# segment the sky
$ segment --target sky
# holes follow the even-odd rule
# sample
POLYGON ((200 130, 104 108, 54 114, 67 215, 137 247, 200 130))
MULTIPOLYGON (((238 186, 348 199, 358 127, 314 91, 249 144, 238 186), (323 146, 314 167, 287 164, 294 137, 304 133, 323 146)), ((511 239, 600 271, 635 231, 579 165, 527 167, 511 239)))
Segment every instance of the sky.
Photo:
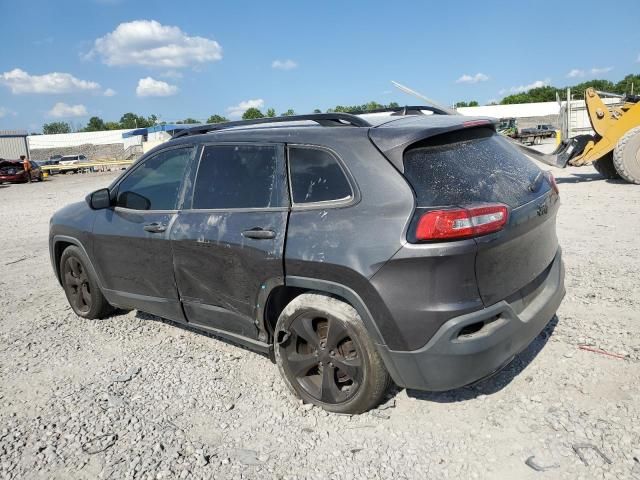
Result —
POLYGON ((617 81, 626 74, 640 72, 640 31, 637 20, 637 0, 613 0, 609 1, 573 0, 551 2, 529 1, 348 1, 228 1, 82 0, 28 1, 0 0, 0 129, 41 130, 44 123, 64 120, 76 128, 84 126, 91 115, 115 122, 128 111, 169 122, 191 117, 203 121, 214 113, 237 119, 247 107, 274 108, 278 114, 292 108, 298 113, 372 101, 381 103, 420 104, 419 100, 392 87, 392 79, 444 104, 473 99, 485 104, 509 94, 539 85, 567 86, 595 77, 617 81))

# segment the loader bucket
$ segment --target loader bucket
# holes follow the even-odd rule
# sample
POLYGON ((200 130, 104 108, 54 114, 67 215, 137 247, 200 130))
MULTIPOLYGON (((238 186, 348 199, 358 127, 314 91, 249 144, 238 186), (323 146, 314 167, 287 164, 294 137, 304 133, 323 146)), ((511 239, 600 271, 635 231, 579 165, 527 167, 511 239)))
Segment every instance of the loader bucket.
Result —
POLYGON ((544 154, 532 148, 523 145, 516 140, 508 139, 526 155, 532 159, 557 168, 565 168, 570 160, 583 152, 588 142, 594 139, 592 135, 579 135, 561 143, 551 154, 544 154))

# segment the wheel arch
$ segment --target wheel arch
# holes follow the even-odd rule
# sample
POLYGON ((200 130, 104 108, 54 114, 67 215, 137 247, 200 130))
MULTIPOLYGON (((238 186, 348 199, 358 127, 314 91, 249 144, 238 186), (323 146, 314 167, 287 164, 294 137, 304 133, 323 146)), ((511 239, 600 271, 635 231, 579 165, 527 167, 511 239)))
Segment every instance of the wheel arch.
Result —
POLYGON ((60 262, 63 252, 70 246, 75 246, 79 248, 84 256, 88 266, 99 287, 102 288, 102 282, 83 244, 78 239, 64 235, 55 235, 52 240, 51 245, 52 245, 51 256, 53 266, 56 277, 61 286, 62 285, 60 267, 60 262))
POLYGON ((310 292, 327 294, 350 305, 357 311, 374 343, 378 346, 385 344, 371 313, 362 299, 355 291, 344 285, 332 281, 296 276, 286 276, 284 284, 274 287, 269 293, 264 309, 264 324, 272 339, 274 335, 274 328, 280 313, 288 303, 301 294, 310 292))

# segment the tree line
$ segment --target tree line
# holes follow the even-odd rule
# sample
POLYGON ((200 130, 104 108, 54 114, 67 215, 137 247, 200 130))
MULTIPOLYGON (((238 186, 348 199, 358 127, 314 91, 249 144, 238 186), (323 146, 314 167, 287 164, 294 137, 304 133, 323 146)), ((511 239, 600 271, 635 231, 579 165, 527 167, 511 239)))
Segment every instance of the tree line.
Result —
MULTIPOLYGON (((74 129, 70 123, 61 121, 48 123, 43 125, 43 134, 69 133, 75 131, 85 132, 126 129, 144 128, 167 123, 158 121, 157 115, 144 116, 128 112, 121 116, 120 121, 106 121, 96 116, 90 118, 86 126, 74 129)), ((575 100, 582 98, 586 89, 591 87, 597 90, 620 94, 629 94, 640 89, 640 74, 629 74, 617 82, 599 79, 589 80, 570 87, 575 100)), ((555 101, 558 95, 562 100, 566 95, 566 87, 542 86, 506 96, 498 103, 503 104, 533 103, 555 101)), ((358 105, 338 105, 325 111, 329 113, 336 112, 359 114, 386 108, 396 108, 400 105, 395 102, 384 104, 373 101, 358 105)), ((274 108, 268 108, 265 112, 253 107, 246 110, 242 116, 243 120, 278 116, 274 108)), ((230 121, 227 117, 217 114, 213 114, 206 119, 205 123, 220 123, 230 121)), ((480 105, 476 100, 455 102, 454 107, 471 107, 480 105)), ((193 124, 204 123, 196 119, 189 117, 174 123, 181 124, 193 124)), ((297 114, 292 108, 280 113, 280 116, 291 116, 297 114)), ((322 113, 321 109, 314 109, 312 113, 322 113)))
POLYGON ((530 103, 556 101, 557 95, 563 100, 566 100, 566 92, 567 88, 571 88, 573 99, 584 99, 584 93, 587 88, 593 88, 597 90, 623 95, 633 93, 640 88, 640 74, 628 74, 621 80, 617 82, 613 82, 608 80, 596 79, 587 81, 568 87, 563 87, 545 86, 531 89, 525 92, 517 93, 504 97, 499 104, 509 104, 530 103))
MULTIPOLYGON (((129 112, 122 115, 119 122, 111 121, 106 121, 96 116, 90 118, 86 126, 74 129, 70 123, 61 121, 43 124, 43 134, 51 134, 70 133, 74 131, 81 132, 87 132, 111 130, 143 128, 164 124, 168 122, 159 122, 157 115, 151 115, 147 117, 129 112)), ((372 101, 365 104, 346 106, 338 105, 327 110, 327 113, 336 112, 359 114, 386 108, 398 108, 399 104, 392 102, 388 104, 382 104, 372 101)), ((275 109, 269 108, 264 112, 257 108, 253 107, 246 110, 242 116, 243 120, 273 117, 277 116, 275 109)), ((178 124, 220 123, 230 121, 227 117, 217 114, 213 114, 207 118, 205 122, 189 117, 174 123, 178 124)), ((278 116, 291 116, 298 114, 293 109, 289 109, 278 116)), ((314 109, 312 113, 322 113, 321 109, 314 109)))

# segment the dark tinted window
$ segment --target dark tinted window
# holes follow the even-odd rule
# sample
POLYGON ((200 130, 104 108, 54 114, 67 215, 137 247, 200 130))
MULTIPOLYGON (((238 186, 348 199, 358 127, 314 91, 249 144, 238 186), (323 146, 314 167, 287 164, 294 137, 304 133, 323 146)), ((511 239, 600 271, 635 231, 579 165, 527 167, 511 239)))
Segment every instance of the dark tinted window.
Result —
POLYGON ((176 208, 180 185, 188 162, 192 152, 192 148, 181 148, 160 153, 146 160, 121 182, 118 188, 117 206, 139 210, 172 210, 176 208))
POLYGON ((205 147, 198 170, 193 199, 193 209, 259 208, 279 207, 283 206, 285 178, 282 157, 275 146, 243 145, 220 145, 205 147))
POLYGON ((311 148, 293 147, 289 149, 289 163, 291 178, 293 199, 294 203, 309 203, 345 199, 352 195, 351 188, 344 173, 337 160, 332 154, 324 150, 311 148))
POLYGON ((499 202, 516 207, 533 200, 549 189, 548 184, 540 179, 541 171, 535 164, 521 153, 503 137, 489 129, 478 128, 437 136, 407 151, 404 156, 405 176, 415 190, 418 206, 441 206, 473 203, 478 202, 499 202))

